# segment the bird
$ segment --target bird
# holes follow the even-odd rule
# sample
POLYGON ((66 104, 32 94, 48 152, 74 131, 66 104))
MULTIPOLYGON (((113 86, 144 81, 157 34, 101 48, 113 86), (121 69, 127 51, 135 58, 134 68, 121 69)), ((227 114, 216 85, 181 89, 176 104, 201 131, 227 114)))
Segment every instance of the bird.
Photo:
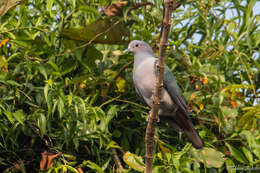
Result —
MULTIPOLYGON (((173 74, 167 65, 165 65, 163 84, 161 95, 162 93, 158 112, 160 119, 168 122, 170 126, 184 133, 192 144, 196 149, 202 148, 204 145, 203 141, 198 133, 195 129, 189 117, 190 112, 180 89, 173 74)), ((151 108, 153 103, 153 92, 156 80, 157 73, 157 65, 158 59, 156 58, 152 49, 146 42, 139 40, 134 40, 129 43, 128 48, 123 52, 132 52, 134 56, 133 79, 135 90, 138 96, 151 108)))

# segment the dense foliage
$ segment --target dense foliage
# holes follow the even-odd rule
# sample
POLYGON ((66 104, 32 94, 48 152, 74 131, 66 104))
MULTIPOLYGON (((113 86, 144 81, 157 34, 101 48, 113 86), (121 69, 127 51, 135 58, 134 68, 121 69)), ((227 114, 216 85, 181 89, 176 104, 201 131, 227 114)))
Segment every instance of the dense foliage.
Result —
MULTIPOLYGON (((122 53, 129 41, 135 39, 144 40, 154 47, 154 52, 158 53, 158 40, 162 23, 162 0, 156 0, 149 3, 132 0, 127 3, 114 1, 78 0, 64 1, 44 0, 6 1, 0 0, 0 158, 0 172, 39 172, 45 150, 49 154, 61 152, 60 157, 55 157, 49 172, 75 172, 79 171, 90 172, 138 172, 144 169, 143 161, 145 154, 144 139, 146 124, 146 116, 149 110, 136 96, 132 82, 132 55, 122 53)), ((256 0, 204 0, 194 1, 186 0, 173 14, 166 62, 176 77, 186 100, 193 113, 191 117, 205 143, 203 150, 195 150, 183 135, 172 130, 167 124, 159 122, 156 132, 154 167, 154 172, 218 172, 227 171, 231 173, 241 170, 250 172, 260 170, 260 131, 259 127, 260 109, 259 99, 260 89, 260 45, 260 16, 255 13, 256 0)))

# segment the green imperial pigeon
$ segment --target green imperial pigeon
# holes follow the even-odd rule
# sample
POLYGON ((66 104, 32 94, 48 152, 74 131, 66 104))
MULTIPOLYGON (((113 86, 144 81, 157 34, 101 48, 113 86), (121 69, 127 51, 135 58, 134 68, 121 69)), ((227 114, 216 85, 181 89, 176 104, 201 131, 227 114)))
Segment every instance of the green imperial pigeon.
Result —
MULTIPOLYGON (((190 119, 189 118, 189 113, 188 108, 181 91, 172 73, 167 65, 165 67, 163 85, 162 94, 159 111, 159 114, 162 120, 166 120, 170 125, 184 133, 192 143, 195 148, 199 148, 203 147, 203 142, 201 138, 194 128, 190 119)), ((136 92, 149 107, 152 107, 153 101, 153 92, 155 84, 157 72, 157 68, 156 65, 158 60, 155 57, 152 49, 147 43, 137 40, 133 40, 129 45, 125 52, 133 52, 134 56, 134 65, 133 80, 136 92)))

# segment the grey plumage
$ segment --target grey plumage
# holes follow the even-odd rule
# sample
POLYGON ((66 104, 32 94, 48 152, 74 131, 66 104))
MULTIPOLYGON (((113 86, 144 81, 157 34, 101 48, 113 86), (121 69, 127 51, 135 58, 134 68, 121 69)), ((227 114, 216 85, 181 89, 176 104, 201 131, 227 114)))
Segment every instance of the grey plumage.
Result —
MULTIPOLYGON (((167 65, 165 67, 162 94, 160 106, 159 111, 160 119, 166 120, 171 126, 185 133, 188 138, 192 143, 195 148, 200 148, 203 146, 203 142, 199 135, 194 128, 188 116, 189 113, 187 105, 174 77, 167 65)), ((131 42, 126 50, 134 53, 134 65, 133 80, 136 92, 148 106, 152 107, 153 99, 153 91, 155 84, 157 72, 156 66, 157 60, 154 55, 151 47, 147 43, 137 40, 131 42)))

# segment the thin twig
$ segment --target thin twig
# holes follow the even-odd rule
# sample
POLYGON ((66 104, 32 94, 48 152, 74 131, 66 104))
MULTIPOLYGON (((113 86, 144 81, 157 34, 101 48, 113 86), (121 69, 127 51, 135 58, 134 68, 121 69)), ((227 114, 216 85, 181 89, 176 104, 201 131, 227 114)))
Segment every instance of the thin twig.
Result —
POLYGON ((28 56, 27 58, 32 61, 46 62, 50 61, 49 60, 48 58, 44 59, 43 59, 36 57, 32 57, 28 56))
POLYGON ((114 80, 115 80, 119 77, 121 73, 131 65, 132 65, 134 61, 133 60, 129 62, 122 67, 117 74, 113 79, 114 80))
POLYGON ((252 88, 253 92, 255 96, 256 99, 257 97, 257 96, 254 84, 252 80, 252 76, 251 76, 247 67, 240 54, 238 51, 234 51, 234 53, 238 55, 241 62, 245 70, 247 75, 252 88))
POLYGON ((122 67, 117 74, 112 80, 113 81, 109 82, 107 87, 103 96, 103 102, 104 102, 109 91, 111 87, 112 82, 116 81, 116 79, 120 76, 123 71, 125 71, 125 69, 126 69, 132 65, 134 61, 131 61, 129 62, 122 67))
POLYGON ((20 92, 31 101, 33 100, 26 94, 26 93, 19 89, 17 90, 20 92))
POLYGON ((148 107, 142 105, 135 102, 131 102, 133 101, 119 99, 120 96, 118 96, 114 98, 110 96, 105 96, 110 99, 110 100, 103 103, 99 106, 100 108, 109 103, 115 101, 126 103, 133 105, 135 105, 137 107, 148 110, 148 107))
POLYGON ((112 149, 112 154, 113 152, 114 159, 118 168, 119 172, 124 169, 121 162, 115 149, 112 149))
POLYGON ((145 140, 146 146, 146 153, 145 172, 148 173, 152 173, 153 157, 154 140, 155 126, 158 119, 158 114, 160 103, 162 87, 163 87, 164 64, 165 55, 165 51, 168 44, 168 37, 170 29, 171 23, 171 15, 172 11, 178 7, 179 7, 180 3, 181 2, 177 2, 174 0, 164 0, 164 8, 163 29, 162 31, 159 52, 159 57, 157 66, 158 74, 156 77, 156 81, 153 96, 153 105, 148 120, 148 124, 146 130, 145 140))
POLYGON ((89 45, 100 36, 106 33, 118 24, 121 20, 119 20, 117 21, 107 29, 104 31, 96 35, 88 42, 75 48, 71 50, 68 50, 64 53, 56 55, 57 56, 62 56, 66 54, 66 53, 70 53, 81 48, 85 47, 89 45))

